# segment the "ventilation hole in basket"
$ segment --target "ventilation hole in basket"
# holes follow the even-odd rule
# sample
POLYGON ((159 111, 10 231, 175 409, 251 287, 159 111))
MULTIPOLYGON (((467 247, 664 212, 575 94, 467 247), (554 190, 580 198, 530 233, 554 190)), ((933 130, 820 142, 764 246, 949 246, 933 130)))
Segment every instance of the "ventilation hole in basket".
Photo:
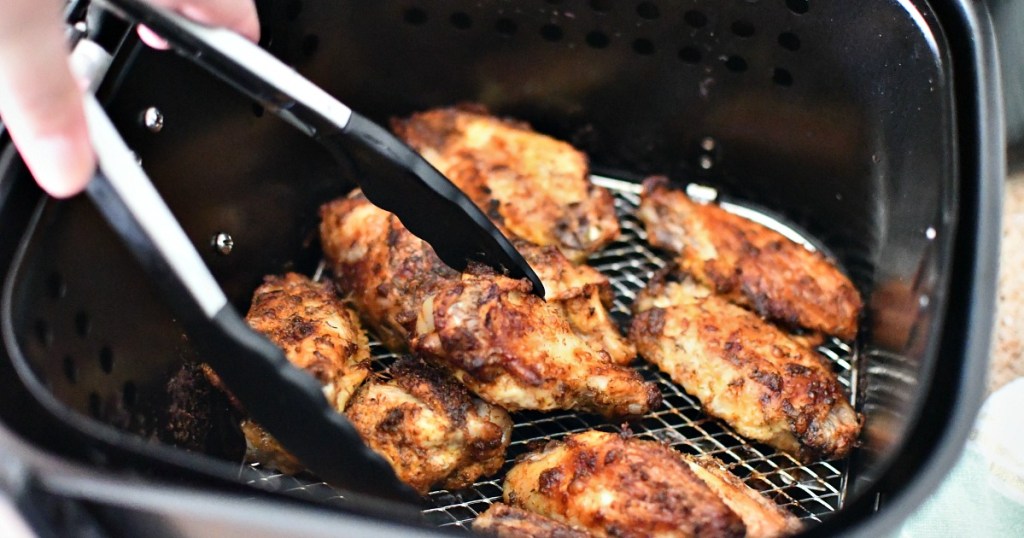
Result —
POLYGON ((787 70, 782 68, 775 68, 772 79, 775 84, 781 86, 787 87, 792 86, 793 82, 793 77, 791 73, 787 70))
POLYGON ((463 30, 471 28, 472 24, 472 20, 470 16, 466 13, 462 12, 455 12, 450 16, 449 20, 452 25, 453 26, 458 29, 463 30))
POLYGON ((636 10, 638 15, 642 18, 651 20, 656 19, 660 16, 659 8, 653 2, 645 1, 638 4, 636 10))
POLYGON ((792 51, 796 51, 800 49, 801 43, 799 38, 796 34, 789 32, 784 32, 779 35, 778 40, 779 45, 788 50, 792 51))
POLYGON ((786 4, 789 9, 794 13, 799 14, 803 14, 809 11, 809 0, 786 0, 786 4))
POLYGON ((78 368, 73 358, 70 355, 63 358, 63 372, 65 377, 69 383, 73 384, 77 383, 78 377, 78 368))
POLYGON ((75 317, 75 326, 77 334, 82 338, 87 338, 91 331, 91 320, 88 314, 84 311, 79 311, 75 317))
POLYGON ((725 59, 725 65, 727 69, 733 72, 738 72, 736 73, 747 71, 748 65, 746 61, 743 57, 734 55, 729 57, 725 59))
POLYGON ((731 30, 734 34, 740 37, 752 37, 755 33, 755 26, 750 22, 743 20, 737 20, 732 23, 731 30))
POLYGON ((258 103, 252 103, 252 112, 254 116, 258 118, 263 116, 265 111, 264 107, 258 103))
POLYGON ((52 273, 48 278, 46 284, 48 293, 52 299, 60 299, 66 296, 67 288, 63 278, 59 273, 52 273))
POLYGON ((610 38, 605 33, 598 31, 593 31, 586 34, 585 41, 589 47, 596 49, 603 49, 609 46, 610 42, 610 38))
POLYGON ((99 352, 99 358, 100 366, 103 372, 109 374, 113 371, 114 357, 112 349, 108 346, 103 346, 99 352))
POLYGON ((122 401, 125 408, 130 408, 135 406, 137 399, 137 392, 135 384, 132 381, 128 381, 124 383, 122 390, 122 401))
POLYGON ((95 392, 90 392, 88 399, 88 410, 91 416, 97 419, 101 418, 100 417, 101 405, 101 400, 99 394, 95 392))
POLYGON ((551 24, 547 24, 540 28, 540 34, 545 41, 554 42, 560 41, 564 35, 562 28, 557 25, 551 24))
POLYGON ((303 6, 301 1, 297 0, 291 0, 287 5, 285 10, 287 21, 294 21, 298 18, 302 11, 303 6))
POLYGON ((498 33, 504 36, 511 36, 515 34, 518 29, 517 25, 512 19, 502 18, 496 21, 495 28, 498 33))
POLYGON ((643 38, 639 38, 634 40, 632 46, 633 50, 638 54, 643 55, 650 55, 654 54, 655 50, 653 42, 648 39, 643 38))
POLYGON ((40 344, 45 347, 51 347, 54 338, 52 329, 49 324, 44 320, 40 319, 36 321, 34 328, 36 337, 40 344))
POLYGON ((407 23, 413 25, 422 25, 426 23, 428 19, 428 15, 426 11, 420 8, 413 7, 406 10, 403 15, 403 20, 407 23))
POLYGON ((685 22, 692 27, 697 28, 702 28, 707 24, 708 20, 707 16, 702 12, 694 10, 690 10, 685 13, 683 17, 684 21, 685 22))
POLYGON ((592 10, 599 13, 606 13, 610 11, 612 4, 612 0, 590 0, 589 4, 592 10))
POLYGON ((702 56, 700 51, 694 47, 684 47, 678 51, 678 57, 684 62, 690 64, 696 64, 700 62, 702 56))
POLYGON ((306 58, 310 58, 315 54, 319 47, 319 37, 313 34, 307 34, 302 40, 300 48, 301 52, 306 58))

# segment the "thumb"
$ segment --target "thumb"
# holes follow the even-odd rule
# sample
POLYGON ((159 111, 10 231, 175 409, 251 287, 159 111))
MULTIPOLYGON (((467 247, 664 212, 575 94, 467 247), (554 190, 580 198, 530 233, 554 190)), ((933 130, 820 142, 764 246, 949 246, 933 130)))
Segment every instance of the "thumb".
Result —
POLYGON ((0 0, 0 10, 5 14, 0 19, 0 114, 15 144, 33 175, 42 188, 55 197, 67 197, 82 191, 94 171, 95 161, 88 138, 81 93, 70 72, 67 49, 62 31, 59 1, 0 0))

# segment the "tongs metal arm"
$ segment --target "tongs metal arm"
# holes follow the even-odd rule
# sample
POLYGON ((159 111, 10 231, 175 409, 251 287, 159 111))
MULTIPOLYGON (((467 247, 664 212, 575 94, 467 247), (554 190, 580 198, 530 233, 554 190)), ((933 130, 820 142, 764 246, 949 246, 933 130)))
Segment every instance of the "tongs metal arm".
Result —
POLYGON ((505 272, 511 277, 529 279, 536 295, 544 296, 543 284, 531 267, 478 207, 427 161, 385 129, 357 113, 256 45, 230 30, 206 27, 139 0, 95 0, 96 4, 132 21, 145 24, 164 38, 172 47, 317 140, 340 160, 352 165, 356 175, 355 179, 371 202, 395 214, 411 232, 429 243, 444 262, 456 269, 463 270, 469 261, 476 261, 505 272))

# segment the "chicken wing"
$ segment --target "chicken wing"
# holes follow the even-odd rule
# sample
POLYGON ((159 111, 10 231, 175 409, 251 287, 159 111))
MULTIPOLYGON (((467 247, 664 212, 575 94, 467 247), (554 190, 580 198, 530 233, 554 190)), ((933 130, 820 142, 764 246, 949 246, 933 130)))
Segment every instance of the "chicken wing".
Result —
POLYGON ((764 226, 728 212, 713 204, 700 204, 693 201, 682 191, 670 189, 666 178, 656 177, 645 180, 638 215, 647 228, 648 240, 652 245, 675 252, 680 266, 701 282, 738 304, 751 308, 760 315, 791 328, 800 327, 847 339, 855 338, 862 301, 856 288, 833 264, 818 252, 813 252, 764 226))
MULTIPOLYGON (((267 276, 263 284, 254 292, 252 303, 246 318, 251 327, 265 336, 283 350, 288 361, 312 374, 322 385, 325 397, 335 410, 342 412, 355 391, 370 373, 368 340, 355 313, 341 302, 330 282, 317 283, 299 274, 289 273, 283 276, 267 276)), ((278 444, 276 440, 258 425, 249 420, 242 420, 241 428, 247 443, 248 458, 289 473, 302 471, 302 465, 278 444)), ((216 375, 207 368, 207 374, 216 386, 223 387, 216 375)))
POLYGON ((725 421, 740 434, 793 454, 805 461, 842 458, 852 449, 859 434, 861 420, 848 402, 836 376, 822 358, 755 314, 729 302, 688 277, 673 282, 663 273, 638 295, 630 335, 642 357, 656 365, 700 401, 706 413, 725 421))
POLYGON ((336 410, 343 411, 349 399, 370 372, 369 342, 354 311, 347 307, 337 295, 333 285, 326 281, 317 283, 299 274, 289 273, 281 277, 269 275, 255 292, 246 320, 253 329, 261 333, 282 349, 290 362, 314 376, 323 386, 324 395, 336 410))
POLYGON ((558 306, 574 331, 594 349, 604 351, 611 362, 622 365, 629 364, 636 356, 636 350, 632 343, 620 333, 618 326, 609 313, 613 297, 609 278, 590 266, 573 264, 554 246, 541 247, 523 240, 514 240, 515 246, 537 273, 545 286, 547 302, 558 306))
POLYGON ((744 483, 723 467, 719 461, 709 456, 695 457, 687 455, 681 455, 689 468, 731 509, 741 518, 746 528, 746 538, 774 538, 796 534, 802 529, 799 519, 744 483))
POLYGON ((332 201, 321 207, 320 237, 323 250, 338 286, 356 306, 362 318, 390 350, 398 352, 408 351, 420 305, 439 288, 459 279, 461 274, 442 263, 427 243, 412 235, 395 216, 370 204, 358 190, 349 196, 332 201))
POLYGON ((467 390, 444 372, 431 367, 421 360, 409 357, 399 360, 390 367, 386 376, 372 379, 360 388, 352 399, 346 413, 364 441, 391 463, 399 478, 422 494, 426 494, 433 485, 454 490, 469 486, 481 476, 493 474, 503 465, 506 450, 511 438, 512 421, 506 411, 471 396, 467 390))
POLYGON ((568 144, 533 131, 527 124, 492 117, 482 107, 464 106, 426 111, 392 123, 393 130, 463 191, 504 230, 539 245, 555 245, 576 263, 618 237, 619 227, 610 192, 589 182, 587 157, 568 144))
POLYGON ((572 331, 558 309, 532 295, 528 282, 486 274, 465 274, 455 285, 440 289, 422 304, 412 347, 434 362, 444 365, 471 390, 485 399, 512 411, 527 409, 537 410, 574 409, 602 414, 607 417, 635 416, 645 414, 660 404, 660 393, 653 383, 644 382, 636 371, 612 363, 592 349, 572 331))
POLYGON ((543 450, 523 456, 507 474, 504 484, 504 501, 508 504, 582 528, 596 536, 637 537, 743 536, 745 527, 739 517, 693 472, 676 451, 662 444, 605 432, 587 431, 550 443, 543 450))
POLYGON ((660 404, 660 394, 652 383, 645 383, 635 371, 613 364, 609 352, 593 348, 573 330, 560 308, 531 295, 526 284, 482 269, 460 274, 445 266, 425 243, 411 235, 395 218, 356 195, 326 204, 322 209, 321 235, 324 252, 339 283, 388 346, 399 349, 409 347, 450 372, 482 399, 510 410, 576 409, 614 416, 643 414, 660 404))
POLYGON ((556 520, 499 502, 492 504, 489 508, 474 519, 472 527, 477 534, 499 538, 590 538, 592 535, 584 530, 576 528, 556 520))

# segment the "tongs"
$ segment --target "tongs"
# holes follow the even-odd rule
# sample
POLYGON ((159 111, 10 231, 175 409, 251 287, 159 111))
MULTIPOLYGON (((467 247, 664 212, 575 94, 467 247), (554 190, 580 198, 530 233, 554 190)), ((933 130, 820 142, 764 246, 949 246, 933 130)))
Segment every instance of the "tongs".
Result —
MULTIPOLYGON (((94 96, 86 96, 86 112, 93 145, 100 168, 85 191, 156 283, 202 358, 209 363, 251 416, 320 479, 348 490, 400 501, 416 500, 415 492, 398 480, 390 466, 364 444, 348 420, 329 406, 314 378, 290 363, 279 348, 251 329, 234 309, 191 242, 94 96)), ((321 143, 339 158, 349 159, 355 165, 358 182, 371 202, 396 214, 409 230, 429 242, 443 262, 462 270, 471 259, 507 272, 511 277, 528 278, 537 294, 544 296, 540 280, 517 251, 469 199, 421 157, 381 127, 359 115, 255 45, 229 30, 207 28, 138 0, 94 0, 95 4, 130 22, 146 24, 173 47, 321 143)), ((72 60, 95 65, 99 46, 86 40, 76 47, 72 60)))

